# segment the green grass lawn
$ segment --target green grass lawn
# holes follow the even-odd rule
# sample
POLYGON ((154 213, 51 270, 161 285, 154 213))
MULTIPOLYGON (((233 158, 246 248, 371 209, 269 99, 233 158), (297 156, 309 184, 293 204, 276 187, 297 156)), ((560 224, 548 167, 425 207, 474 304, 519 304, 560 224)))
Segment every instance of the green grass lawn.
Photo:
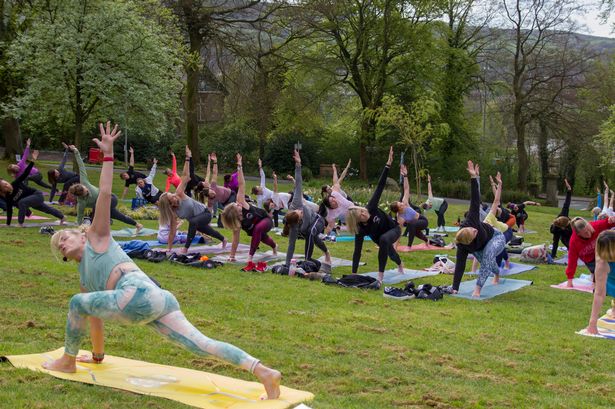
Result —
MULTIPOLYGON (((187 317, 208 336, 235 344, 283 373, 283 385, 314 392, 316 399, 309 405, 315 408, 467 408, 580 408, 615 407, 615 342, 578 336, 574 332, 587 325, 592 298, 590 294, 556 290, 548 287, 565 279, 564 266, 543 266, 513 278, 533 280, 535 285, 486 301, 478 302, 447 297, 439 302, 414 300, 401 302, 384 298, 381 291, 365 291, 339 288, 290 277, 240 272, 235 265, 209 270, 136 261, 143 269, 176 295, 187 317)), ((57 262, 49 250, 49 239, 35 229, 5 228, 0 228, 1 279, 0 354, 29 354, 61 348, 69 298, 80 290, 76 264, 57 262)), ((14 368, 6 362, 0 365, 0 408, 178 408, 187 406, 167 400, 60 380, 47 375, 14 368)), ((221 361, 197 357, 161 339, 146 327, 124 326, 109 322, 106 326, 106 353, 152 362, 198 369, 252 381, 251 375, 221 361)), ((536 244, 550 241, 548 226, 559 209, 530 207, 527 227, 539 233, 526 236, 526 241, 536 244)), ((405 266, 421 268, 431 265, 433 255, 440 252, 402 253, 405 266)), ((377 248, 367 240, 361 258, 368 263, 360 271, 374 271, 377 265, 377 248)), ((330 244, 333 256, 352 258, 353 243, 330 244)), ((420 280, 416 283, 450 284, 453 276, 436 276, 420 280)), ((463 206, 452 205, 447 218, 452 222, 466 210, 463 206)), ((124 185, 116 177, 114 192, 120 193, 124 185)), ((333 270, 336 276, 351 272, 349 267, 333 270)), ((273 237, 285 250, 286 240, 277 235, 273 237)), ((146 227, 157 228, 157 221, 145 221, 146 227)), ((4 172, 7 164, 0 161, 0 172, 4 172)), ((157 177, 157 186, 163 186, 162 177, 157 177)), ((113 228, 126 227, 117 221, 113 228)), ((92 171, 92 181, 99 177, 92 171)))

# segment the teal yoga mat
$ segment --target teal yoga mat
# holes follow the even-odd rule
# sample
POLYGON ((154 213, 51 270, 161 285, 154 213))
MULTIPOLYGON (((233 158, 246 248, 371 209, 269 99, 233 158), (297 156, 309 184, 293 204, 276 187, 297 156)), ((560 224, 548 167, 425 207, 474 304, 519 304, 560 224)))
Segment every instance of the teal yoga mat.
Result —
POLYGON ((127 237, 144 236, 148 236, 157 234, 158 230, 146 228, 141 229, 138 234, 135 234, 137 228, 124 228, 120 230, 113 230, 111 233, 113 237, 127 237))
MULTIPOLYGON (((430 276, 434 276, 439 274, 439 272, 421 270, 405 269, 403 274, 401 274, 395 269, 391 269, 384 272, 383 284, 396 284, 407 281, 424 277, 430 276)), ((361 275, 369 276, 374 278, 378 278, 378 272, 370 272, 368 273, 364 273, 361 275)))
POLYGON ((510 292, 518 290, 522 288, 533 284, 534 281, 510 279, 503 278, 498 285, 492 284, 492 279, 488 279, 482 289, 480 298, 471 297, 476 285, 476 280, 465 281, 461 283, 458 293, 451 296, 473 300, 485 300, 510 292))

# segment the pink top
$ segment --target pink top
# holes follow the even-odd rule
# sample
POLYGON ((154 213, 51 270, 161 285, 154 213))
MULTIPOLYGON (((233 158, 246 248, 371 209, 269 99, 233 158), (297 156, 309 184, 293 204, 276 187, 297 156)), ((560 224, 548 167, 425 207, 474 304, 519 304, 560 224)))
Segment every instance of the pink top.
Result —
POLYGON ((181 179, 177 173, 177 167, 176 158, 174 154, 172 157, 172 175, 167 176, 165 191, 166 192, 170 191, 169 190, 171 184, 172 185, 176 188, 178 187, 181 182, 181 179))
POLYGON ((327 208, 327 215, 326 220, 330 222, 338 218, 344 218, 347 213, 349 208, 354 205, 354 203, 345 198, 341 193, 337 191, 332 191, 331 196, 335 198, 337 202, 338 207, 334 209, 327 208))
MULTIPOLYGON (((16 177, 18 177, 22 175, 27 166, 26 162, 29 156, 30 151, 30 147, 26 146, 20 161, 17 164, 17 165, 19 169, 16 175, 16 177)), ((34 166, 30 172, 29 176, 38 174, 39 172, 37 168, 35 167, 34 166)))
POLYGON ((215 199, 208 199, 208 207, 213 208, 215 203, 226 203, 231 195, 231 189, 224 187, 219 187, 215 181, 211 183, 210 187, 216 194, 215 199))

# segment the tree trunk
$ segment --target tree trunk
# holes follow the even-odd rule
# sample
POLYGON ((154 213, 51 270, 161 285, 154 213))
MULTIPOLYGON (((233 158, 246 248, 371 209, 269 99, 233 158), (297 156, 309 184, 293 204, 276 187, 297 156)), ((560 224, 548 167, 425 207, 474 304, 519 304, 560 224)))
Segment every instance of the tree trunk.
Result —
POLYGON ((541 118, 539 121, 539 134, 538 143, 540 164, 542 184, 542 192, 546 192, 547 186, 547 177, 549 173, 549 163, 548 140, 548 129, 546 123, 541 118))
POLYGON ((7 117, 2 120, 2 130, 5 140, 5 144, 4 159, 15 160, 15 154, 21 154, 21 141, 19 124, 18 120, 12 117, 7 117))
POLYGON ((522 191, 527 191, 527 182, 529 170, 529 160, 525 145, 525 131, 526 125, 521 117, 520 108, 514 110, 514 126, 517 140, 518 172, 517 186, 522 191))
MULTIPOLYGON (((195 64, 187 64, 185 68, 187 77, 186 92, 186 108, 185 112, 186 128, 186 137, 187 143, 192 151, 192 158, 196 166, 200 163, 200 157, 197 108, 198 104, 198 93, 199 65, 195 64)), ((200 61, 200 55, 202 44, 202 39, 197 27, 190 27, 189 32, 190 50, 191 54, 198 56, 198 61, 200 61)))

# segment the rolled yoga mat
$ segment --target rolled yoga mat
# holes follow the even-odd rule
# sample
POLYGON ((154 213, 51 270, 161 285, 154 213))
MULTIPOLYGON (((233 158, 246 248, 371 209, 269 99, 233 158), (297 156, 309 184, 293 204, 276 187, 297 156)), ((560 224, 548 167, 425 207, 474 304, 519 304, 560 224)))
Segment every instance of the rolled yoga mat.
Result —
POLYGON ((124 237, 147 236, 154 235, 158 234, 158 230, 154 229, 146 228, 141 229, 137 235, 136 228, 124 228, 119 230, 112 230, 111 234, 114 237, 124 237))
MULTIPOLYGON (((65 348, 60 348, 54 351, 37 354, 8 356, 3 357, 16 367, 45 373, 61 379, 114 388, 140 394, 160 397, 180 402, 195 407, 209 409, 284 409, 293 407, 302 402, 313 400, 314 394, 281 386, 281 396, 275 400, 260 400, 260 396, 264 394, 264 388, 260 383, 246 381, 201 371, 158 364, 106 355, 103 364, 90 364, 77 362, 77 372, 72 374, 46 370, 41 366, 44 361, 60 358, 65 348)), ((89 353, 80 350, 79 355, 89 353)))

